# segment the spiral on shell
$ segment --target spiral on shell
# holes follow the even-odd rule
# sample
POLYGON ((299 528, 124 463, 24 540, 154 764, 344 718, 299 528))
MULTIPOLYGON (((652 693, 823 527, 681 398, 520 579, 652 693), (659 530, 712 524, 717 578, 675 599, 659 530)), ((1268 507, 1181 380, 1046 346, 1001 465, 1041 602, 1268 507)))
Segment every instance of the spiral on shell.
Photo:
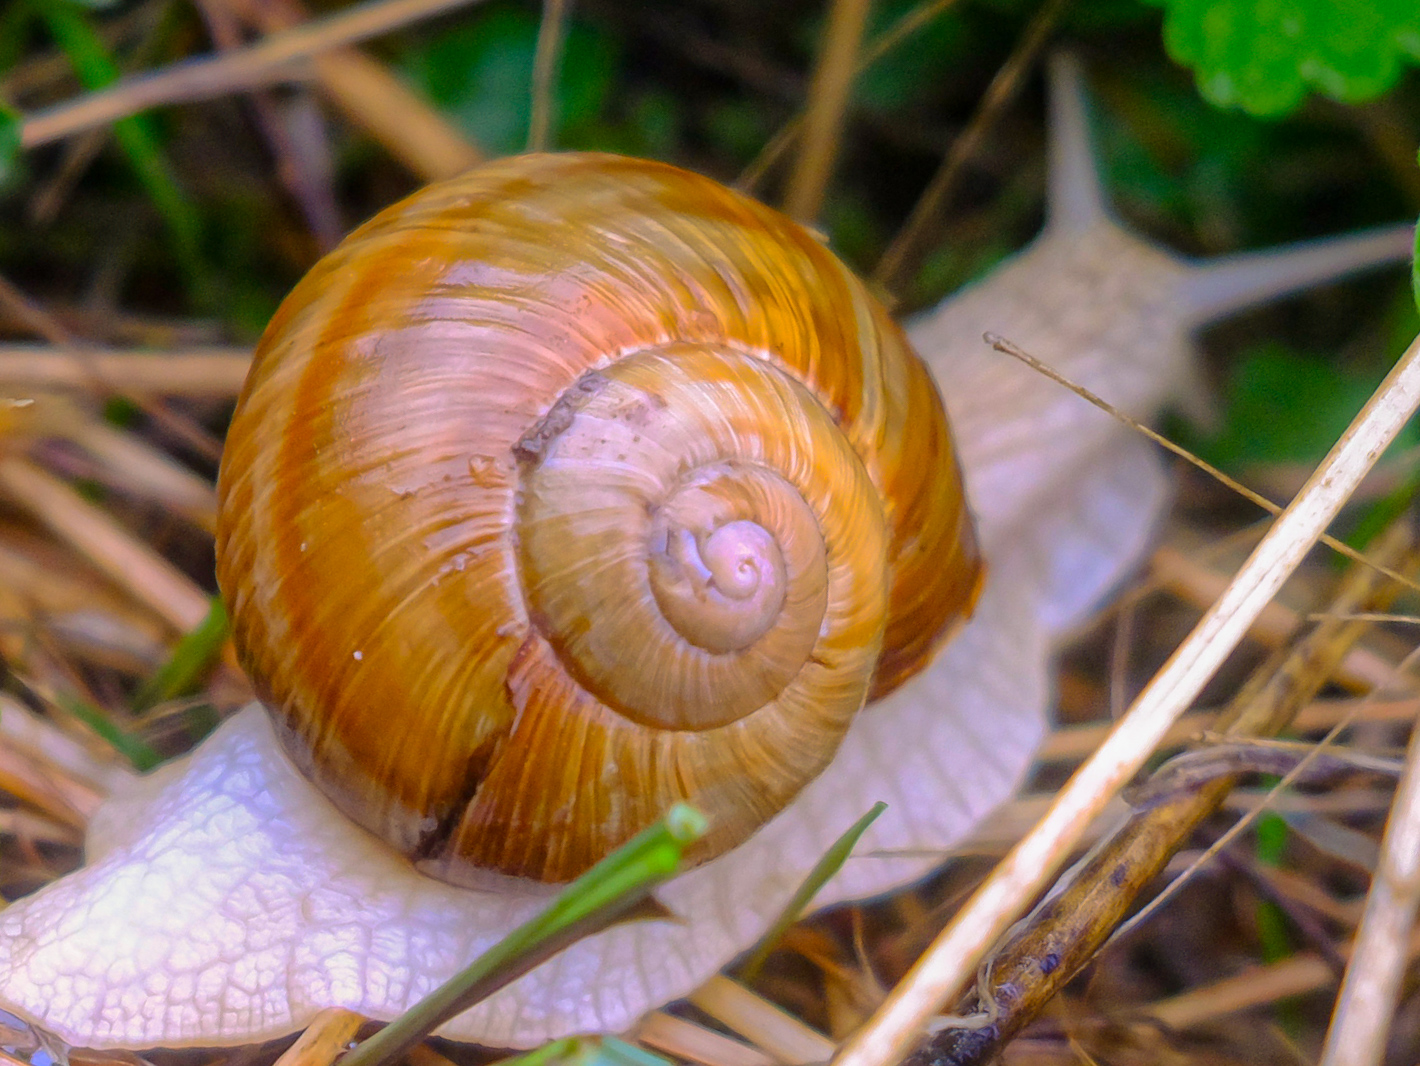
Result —
POLYGON ((554 882, 571 878, 682 799, 698 802, 712 817, 701 860, 735 845, 780 809, 827 764, 856 712, 918 669, 974 601, 981 568, 937 389, 895 325, 844 266, 794 222, 709 180, 662 164, 574 153, 507 159, 420 192, 359 229, 296 286, 265 333, 230 429, 219 486, 218 574, 240 654, 297 765, 348 815, 439 876, 466 881, 479 869, 554 882))

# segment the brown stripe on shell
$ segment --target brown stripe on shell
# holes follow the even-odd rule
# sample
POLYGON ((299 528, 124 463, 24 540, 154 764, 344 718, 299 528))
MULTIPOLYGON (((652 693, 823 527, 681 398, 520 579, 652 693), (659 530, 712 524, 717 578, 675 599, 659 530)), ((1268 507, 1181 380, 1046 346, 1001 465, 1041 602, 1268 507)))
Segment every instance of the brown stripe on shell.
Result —
MULTIPOLYGON (((974 594, 978 566, 939 398, 894 326, 824 247, 784 217, 702 178, 663 165, 602 156, 568 155, 508 159, 423 191, 365 224, 297 286, 266 331, 232 426, 222 477, 219 574, 244 662, 284 724, 283 732, 296 761, 358 822, 415 852, 474 795, 467 821, 486 824, 496 800, 487 792, 521 736, 520 710, 505 684, 514 657, 530 635, 513 552, 517 461, 513 449, 581 375, 606 368, 624 353, 680 342, 771 360, 798 378, 837 420, 884 499, 893 558, 888 632, 903 645, 885 655, 875 688, 881 692, 916 668, 974 594)), ((644 764, 646 780, 696 776, 661 752, 644 764)), ((577 791, 578 801, 604 821, 632 805, 577 791)), ((586 855, 569 842, 543 870, 569 876, 586 855)), ((524 872, 540 865, 526 854, 508 863, 524 872)), ((639 815, 609 836, 623 838, 640 826, 639 815)))

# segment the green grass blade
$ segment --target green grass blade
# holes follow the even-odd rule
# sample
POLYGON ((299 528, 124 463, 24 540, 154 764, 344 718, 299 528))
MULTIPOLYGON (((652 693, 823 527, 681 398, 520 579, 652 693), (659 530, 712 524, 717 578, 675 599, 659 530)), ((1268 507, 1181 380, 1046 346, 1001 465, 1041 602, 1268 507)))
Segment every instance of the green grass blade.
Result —
POLYGON ((133 697, 132 706, 135 711, 144 711, 159 703, 196 691, 218 660, 229 631, 228 618, 220 598, 213 596, 208 614, 199 625, 180 639, 171 656, 144 684, 133 697))
MULTIPOLYGON (((170 232, 184 272, 194 285, 194 295, 201 303, 210 303, 211 279, 200 252, 201 218, 170 172, 151 125, 141 117, 131 116, 114 123, 114 135, 145 191, 170 232)), ((120 73, 105 45, 81 10, 67 0, 45 0, 38 8, 51 34, 69 59, 81 83, 91 91, 105 87, 118 80, 120 73)))
POLYGON ((607 927, 678 870, 686 846, 703 836, 708 824, 704 816, 692 807, 679 803, 661 819, 567 886, 546 910, 515 930, 429 996, 341 1059, 343 1066, 375 1066, 393 1060, 448 1020, 576 941, 607 927))
POLYGON ((824 854, 809 873, 759 943, 740 971, 741 981, 752 981, 783 933, 796 921, 820 889, 843 865, 867 828, 886 810, 887 804, 880 801, 851 826, 824 854))

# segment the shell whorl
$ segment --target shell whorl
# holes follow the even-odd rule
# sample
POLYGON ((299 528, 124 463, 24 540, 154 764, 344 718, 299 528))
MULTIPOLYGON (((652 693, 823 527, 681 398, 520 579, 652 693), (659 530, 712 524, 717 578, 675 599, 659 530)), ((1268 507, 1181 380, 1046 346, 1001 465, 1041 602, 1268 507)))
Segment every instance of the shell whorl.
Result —
POLYGON ((681 799, 698 801, 713 817, 702 859, 736 844, 779 809, 824 767, 860 706, 917 670, 972 603, 981 575, 941 399, 895 326, 842 265, 793 222, 710 181, 667 166, 606 156, 564 155, 509 159, 417 193, 358 230, 299 284, 266 331, 233 421, 220 481, 219 576, 239 649, 296 763, 350 816, 441 876, 463 880, 471 867, 556 882, 573 876, 681 799))

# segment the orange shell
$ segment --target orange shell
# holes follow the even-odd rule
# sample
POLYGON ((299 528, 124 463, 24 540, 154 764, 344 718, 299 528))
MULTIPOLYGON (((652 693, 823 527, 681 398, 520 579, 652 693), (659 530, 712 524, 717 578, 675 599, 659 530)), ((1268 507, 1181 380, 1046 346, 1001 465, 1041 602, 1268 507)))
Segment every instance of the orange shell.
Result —
POLYGON ((949 432, 935 386, 891 319, 829 252, 791 220, 708 179, 657 163, 569 153, 509 158, 424 190, 378 215, 317 264, 285 301, 264 335, 232 422, 219 483, 218 575, 239 650, 295 762, 351 817, 442 877, 466 881, 477 868, 549 881, 568 880, 684 798, 707 810, 713 826, 699 859, 731 848, 780 809, 826 765, 864 699, 883 694, 923 665, 974 600, 981 572, 949 432))

